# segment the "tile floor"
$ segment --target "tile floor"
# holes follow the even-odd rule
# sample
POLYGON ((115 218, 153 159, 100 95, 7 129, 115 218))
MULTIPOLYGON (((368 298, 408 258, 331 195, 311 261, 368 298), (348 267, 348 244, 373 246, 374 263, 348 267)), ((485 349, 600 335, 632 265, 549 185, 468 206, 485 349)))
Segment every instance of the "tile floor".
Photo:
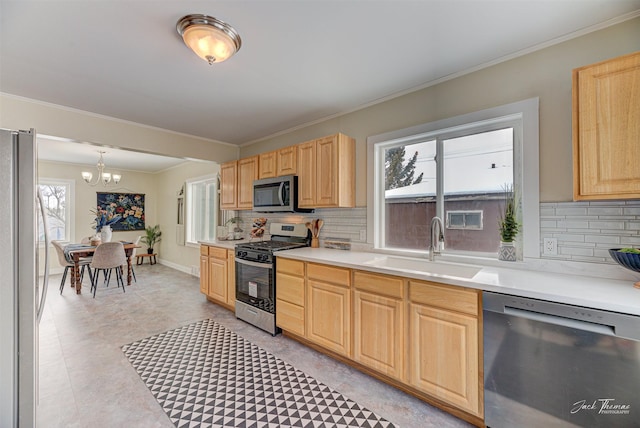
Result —
POLYGON ((161 265, 136 266, 137 281, 124 293, 112 283, 110 287, 99 286, 95 300, 91 296, 86 277, 82 295, 77 295, 67 284, 61 296, 58 291, 61 275, 53 276, 40 328, 40 388, 38 412, 38 428, 66 427, 173 427, 171 422, 139 377, 122 352, 121 346, 149 336, 207 318, 214 320, 278 357, 401 427, 469 427, 466 423, 334 360, 280 335, 275 337, 237 319, 233 313, 207 301, 199 291, 199 282, 197 278, 161 265))

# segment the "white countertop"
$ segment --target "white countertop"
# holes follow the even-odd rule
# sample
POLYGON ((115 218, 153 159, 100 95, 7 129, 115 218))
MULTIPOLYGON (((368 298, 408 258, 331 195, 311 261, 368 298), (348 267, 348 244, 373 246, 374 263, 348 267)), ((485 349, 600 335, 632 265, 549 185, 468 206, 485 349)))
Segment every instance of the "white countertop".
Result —
POLYGON ((211 241, 198 241, 199 244, 220 247, 230 249, 234 249, 234 248, 236 244, 250 242, 250 239, 246 238, 248 239, 234 240, 218 240, 218 239, 211 241))
POLYGON ((302 248, 278 252, 276 256, 310 262, 314 262, 399 276, 432 281, 471 288, 580 306, 636 315, 640 315, 640 289, 634 288, 633 281, 590 277, 578 275, 526 270, 505 267, 485 266, 476 265, 481 269, 470 279, 445 275, 431 274, 427 271, 429 262, 424 259, 424 271, 383 267, 364 263, 376 258, 384 258, 385 254, 369 252, 350 251, 322 248, 302 248))

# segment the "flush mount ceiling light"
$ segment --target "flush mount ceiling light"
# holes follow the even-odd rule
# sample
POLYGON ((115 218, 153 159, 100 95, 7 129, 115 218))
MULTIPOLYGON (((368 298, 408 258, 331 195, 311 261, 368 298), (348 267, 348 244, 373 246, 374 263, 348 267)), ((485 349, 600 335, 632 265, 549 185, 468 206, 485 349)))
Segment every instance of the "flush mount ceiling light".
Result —
POLYGON ((103 158, 104 151, 98 151, 99 155, 99 160, 96 166, 98 173, 95 182, 92 182, 93 174, 90 172, 83 171, 81 174, 85 182, 91 186, 95 186, 100 183, 101 183, 105 186, 110 183, 113 178, 114 184, 118 184, 122 177, 121 174, 113 174, 106 172, 104 172, 105 166, 103 158))
POLYGON ((186 45, 196 53, 200 57, 210 64, 222 62, 226 60, 236 53, 241 48, 241 39, 239 35, 233 27, 226 23, 208 15, 196 14, 192 14, 183 17, 177 23, 176 28, 178 32, 182 37, 186 45))

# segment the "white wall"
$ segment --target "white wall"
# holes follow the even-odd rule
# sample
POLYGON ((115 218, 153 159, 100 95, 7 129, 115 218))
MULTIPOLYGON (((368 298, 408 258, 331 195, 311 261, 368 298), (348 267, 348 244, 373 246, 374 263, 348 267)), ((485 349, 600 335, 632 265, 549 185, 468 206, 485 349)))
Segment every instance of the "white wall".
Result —
POLYGON ((124 148, 185 159, 199 159, 220 162, 237 159, 238 147, 225 143, 196 137, 116 119, 51 104, 0 93, 0 128, 13 129, 25 129, 36 128, 36 133, 118 148, 124 148))
POLYGON ((340 132, 356 138, 356 205, 361 208, 367 205, 366 191, 367 187, 366 137, 451 117, 530 98, 540 97, 540 200, 544 202, 572 200, 572 141, 571 137, 572 117, 572 69, 640 50, 640 18, 636 18, 457 78, 347 114, 241 148, 241 158, 340 132))
POLYGON ((190 162, 185 164, 169 169, 157 175, 156 182, 158 199, 160 206, 157 215, 157 220, 163 231, 162 241, 160 247, 160 257, 163 263, 191 274, 191 267, 195 266, 199 268, 199 247, 182 246, 176 243, 177 215, 177 193, 187 179, 210 175, 215 175, 219 173, 219 164, 208 162, 190 162))

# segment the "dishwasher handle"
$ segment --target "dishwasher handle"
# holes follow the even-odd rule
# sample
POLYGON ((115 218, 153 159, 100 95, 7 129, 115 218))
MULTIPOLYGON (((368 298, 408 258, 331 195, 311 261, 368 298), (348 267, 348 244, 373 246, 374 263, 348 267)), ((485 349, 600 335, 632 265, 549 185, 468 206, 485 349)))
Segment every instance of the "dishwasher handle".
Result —
POLYGON ((610 336, 616 336, 615 330, 612 326, 594 323, 548 314, 533 312, 517 308, 507 307, 504 308, 504 314, 528 319, 539 322, 561 326, 610 336))

